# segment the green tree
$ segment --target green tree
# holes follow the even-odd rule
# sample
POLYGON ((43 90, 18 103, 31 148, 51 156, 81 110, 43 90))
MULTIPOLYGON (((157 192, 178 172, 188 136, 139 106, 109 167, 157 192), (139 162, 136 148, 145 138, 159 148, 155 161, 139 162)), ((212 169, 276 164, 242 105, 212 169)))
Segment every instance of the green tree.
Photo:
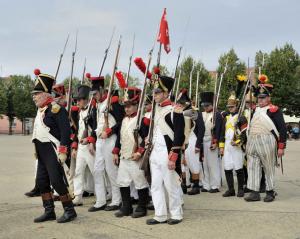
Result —
POLYGON ((224 71, 224 69, 227 61, 227 70, 223 77, 221 88, 218 108, 220 109, 224 109, 226 105, 227 101, 227 100, 232 92, 236 90, 237 82, 237 75, 242 74, 246 74, 246 67, 245 63, 240 60, 234 50, 235 49, 230 49, 229 52, 224 54, 220 56, 219 61, 219 66, 217 70, 219 80, 221 75, 224 71))
POLYGON ((10 95, 11 99, 8 99, 9 105, 11 102, 12 106, 12 111, 14 116, 21 120, 22 124, 22 128, 23 134, 25 131, 24 127, 25 125, 24 123, 26 118, 31 118, 35 117, 36 113, 36 108, 34 103, 32 99, 31 92, 32 91, 34 87, 34 83, 30 76, 28 76, 14 75, 10 77, 11 97, 10 95))
POLYGON ((5 87, 4 78, 0 78, 0 118, 1 116, 1 115, 5 115, 6 113, 6 103, 7 101, 6 96, 6 92, 5 87))
POLYGON ((184 88, 188 90, 191 88, 191 91, 192 99, 195 100, 196 93, 197 77, 197 72, 199 72, 199 76, 198 95, 198 99, 200 99, 199 94, 203 91, 211 90, 212 86, 212 81, 211 77, 209 73, 205 68, 204 64, 199 60, 198 61, 194 60, 192 56, 187 56, 183 61, 178 68, 177 73, 177 79, 179 78, 179 74, 180 74, 180 78, 179 91, 184 88), (192 76, 192 84, 190 87, 190 75, 193 68, 192 76))

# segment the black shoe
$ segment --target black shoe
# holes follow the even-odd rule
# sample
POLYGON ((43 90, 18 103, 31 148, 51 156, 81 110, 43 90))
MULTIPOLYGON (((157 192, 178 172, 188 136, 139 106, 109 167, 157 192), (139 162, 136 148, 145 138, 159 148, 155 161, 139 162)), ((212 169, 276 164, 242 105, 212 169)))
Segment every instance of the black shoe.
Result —
POLYGON ((122 207, 119 211, 114 214, 116 217, 120 217, 129 216, 131 215, 133 211, 132 208, 128 210, 123 209, 122 211, 122 207))
POLYGON ((154 225, 167 223, 167 221, 160 222, 152 218, 153 219, 148 219, 146 222, 147 225, 154 225))
POLYGON ((193 195, 200 194, 200 190, 199 186, 198 187, 194 187, 186 194, 190 195, 193 195))
POLYGON ((35 188, 30 191, 25 193, 24 195, 28 197, 36 197, 41 196, 40 192, 38 188, 35 188))
POLYGON ((110 205, 106 206, 104 210, 107 211, 114 211, 120 209, 121 206, 119 205, 111 205, 109 206, 110 205))
POLYGON ((211 189, 210 188, 209 193, 216 193, 220 192, 219 189, 215 188, 217 189, 211 189))
POLYGON ((239 189, 237 195, 237 197, 244 197, 244 190, 243 189, 239 189))
POLYGON ((253 191, 246 197, 244 197, 244 200, 248 202, 259 201, 261 200, 259 192, 253 191))
POLYGON ((44 214, 34 219, 34 222, 37 223, 48 221, 54 220, 56 219, 56 215, 54 209, 54 201, 51 199, 47 200, 45 200, 43 201, 43 205, 45 209, 44 214))
POLYGON ((226 197, 230 197, 235 196, 235 190, 228 190, 221 196, 226 197))
POLYGON ((94 212, 99 211, 103 210, 101 211, 105 210, 106 206, 106 204, 100 207, 95 207, 93 206, 88 209, 88 212, 94 212))
POLYGON ((209 192, 207 189, 203 188, 202 187, 201 192, 209 192))
POLYGON ((147 210, 148 209, 144 208, 137 207, 136 209, 131 216, 133 217, 131 218, 138 218, 143 217, 147 215, 147 210))
POLYGON ((187 186, 185 184, 181 184, 181 187, 184 194, 187 194, 187 186))
POLYGON ((249 193, 253 191, 251 190, 246 187, 244 189, 244 193, 249 193))
POLYGON ((58 219, 57 218, 57 223, 64 223, 69 222, 73 220, 77 217, 77 214, 74 208, 74 206, 71 200, 70 201, 62 202, 64 210, 64 212, 62 216, 58 219))
POLYGON ((170 219, 166 222, 170 225, 173 225, 178 224, 182 222, 182 220, 174 219, 170 219))
POLYGON ((272 191, 267 191, 266 193, 266 197, 264 198, 264 202, 271 202, 275 200, 275 196, 277 195, 275 191, 274 193, 273 189, 272 191))

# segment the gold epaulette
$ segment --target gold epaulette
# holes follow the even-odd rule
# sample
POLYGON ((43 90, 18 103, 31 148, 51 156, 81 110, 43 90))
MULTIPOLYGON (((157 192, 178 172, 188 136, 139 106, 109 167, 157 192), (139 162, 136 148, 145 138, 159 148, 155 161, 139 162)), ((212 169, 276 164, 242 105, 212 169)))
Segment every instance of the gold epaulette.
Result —
POLYGON ((61 107, 58 103, 54 102, 52 102, 51 105, 52 105, 51 110, 52 113, 56 114, 60 111, 61 107))

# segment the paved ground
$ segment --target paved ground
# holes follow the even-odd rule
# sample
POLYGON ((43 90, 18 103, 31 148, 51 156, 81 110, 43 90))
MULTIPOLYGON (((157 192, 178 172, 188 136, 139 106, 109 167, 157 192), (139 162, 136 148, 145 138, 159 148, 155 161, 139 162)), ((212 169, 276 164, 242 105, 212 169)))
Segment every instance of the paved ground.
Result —
MULTIPOLYGON (((237 198, 223 199, 220 193, 214 195, 206 193, 196 196, 185 196, 184 220, 181 224, 174 226, 165 225, 149 226, 145 224, 146 218, 140 219, 123 218, 117 219, 109 212, 88 213, 87 208, 93 204, 93 199, 89 199, 84 206, 78 209, 78 219, 65 225, 60 225, 55 222, 49 222, 35 225, 32 221, 35 216, 39 215, 42 211, 40 198, 29 199, 22 194, 33 186, 33 179, 34 163, 30 138, 26 136, 6 136, 0 135, 0 183, 0 238, 43 238, 96 238, 173 238, 262 238, 300 238, 300 142, 289 142, 287 153, 284 159, 284 175, 277 169, 277 190, 279 195, 275 202, 268 204, 263 202, 247 203, 242 199, 237 198)), ((56 203, 56 211, 59 216, 62 212, 60 203, 56 203)), ((149 219, 153 212, 150 212, 149 219)))

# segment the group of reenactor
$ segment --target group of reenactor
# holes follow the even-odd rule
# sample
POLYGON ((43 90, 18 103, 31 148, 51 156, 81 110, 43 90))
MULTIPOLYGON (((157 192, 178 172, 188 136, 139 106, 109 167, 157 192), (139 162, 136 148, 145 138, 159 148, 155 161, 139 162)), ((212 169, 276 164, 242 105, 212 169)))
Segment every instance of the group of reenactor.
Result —
POLYGON ((222 181, 222 169, 224 167, 227 189, 222 197, 243 197, 247 201, 260 201, 260 191, 266 191, 265 202, 273 201, 276 195, 274 182, 275 167, 283 156, 286 143, 286 129, 282 113, 277 106, 271 104, 272 85, 266 82, 266 75, 260 75, 258 85, 247 91, 243 100, 238 98, 237 94, 232 94, 228 99, 225 112, 219 112, 214 104, 216 97, 215 92, 200 92, 200 105, 195 104, 184 88, 175 97, 171 97, 174 82, 173 78, 154 73, 151 93, 145 95, 144 107, 140 107, 139 103, 142 99, 142 89, 128 86, 122 89, 109 91, 104 87, 104 77, 87 75, 91 85, 79 85, 73 96, 73 105, 68 113, 66 109, 65 91, 62 85, 54 85, 54 77, 35 70, 36 78, 33 99, 38 109, 34 125, 33 138, 37 159, 36 188, 27 196, 32 196, 40 193, 45 210, 44 214, 33 221, 40 222, 56 219, 53 200, 58 199, 63 203, 64 215, 56 221, 61 223, 70 221, 77 217, 74 207, 83 205, 85 194, 94 193, 96 200, 95 204, 88 209, 89 212, 103 211, 115 211, 115 217, 131 216, 133 218, 145 217, 149 208, 154 208, 154 217, 146 221, 148 225, 167 223, 171 225, 180 223, 183 219, 183 194, 196 195, 202 192, 219 193, 222 181), (141 166, 145 163, 145 154, 149 154, 148 167, 150 174, 141 166), (234 174, 237 179, 237 193, 234 186, 234 174), (133 197, 138 201, 135 208, 133 197), (245 106, 241 113, 242 100, 245 106))

